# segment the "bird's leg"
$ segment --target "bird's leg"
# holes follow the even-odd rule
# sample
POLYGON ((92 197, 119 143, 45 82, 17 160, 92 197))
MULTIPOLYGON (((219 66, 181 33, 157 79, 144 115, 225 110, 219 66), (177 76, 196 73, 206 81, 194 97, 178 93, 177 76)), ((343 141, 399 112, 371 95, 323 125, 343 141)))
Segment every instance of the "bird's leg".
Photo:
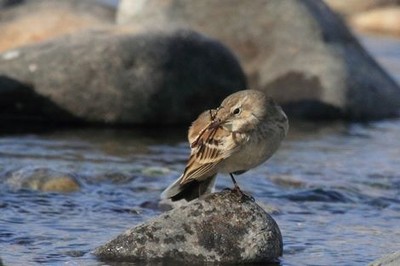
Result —
POLYGON ((234 190, 241 192, 241 190, 236 181, 232 173, 230 173, 230 176, 234 185, 234 190))
POLYGON ((243 201, 250 200, 254 202, 255 200, 253 196, 245 194, 240 188, 234 177, 235 176, 231 173, 230 172, 230 176, 233 182, 234 186, 235 187, 231 190, 234 192, 239 196, 241 196, 241 200, 243 201))

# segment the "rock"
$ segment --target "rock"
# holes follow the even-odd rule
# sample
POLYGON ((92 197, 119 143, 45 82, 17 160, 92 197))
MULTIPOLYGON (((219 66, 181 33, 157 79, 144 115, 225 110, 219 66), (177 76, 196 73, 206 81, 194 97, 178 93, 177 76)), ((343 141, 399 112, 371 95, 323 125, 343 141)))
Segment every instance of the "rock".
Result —
POLYGON ((400 265, 400 251, 387 255, 386 255, 381 258, 380 258, 369 264, 367 265, 370 266, 396 266, 400 265))
POLYGON ((341 14, 346 15, 350 15, 355 14, 369 10, 388 6, 398 5, 400 4, 400 0, 324 0, 330 7, 341 14))
POLYGON ((400 0, 325 0, 326 3, 336 11, 345 17, 350 26, 357 31, 364 32, 369 32, 399 36, 400 36, 400 0))
POLYGON ((113 24, 115 14, 115 10, 99 3, 93 0, 60 0, 56 1, 50 0, 33 0, 17 1, 14 0, 10 1, 3 1, 3 5, 7 7, 12 5, 13 8, 0 9, 0 30, 2 37, 0 40, 0 52, 24 45, 36 43, 59 36, 70 33, 89 28, 113 24))
POLYGON ((375 9, 357 14, 353 16, 349 19, 351 25, 356 29, 360 31, 366 31, 375 32, 400 36, 400 5, 395 7, 387 7, 375 9))
POLYGON ((9 172, 6 175, 5 180, 5 184, 15 189, 26 189, 37 190, 47 192, 72 192, 77 191, 81 188, 79 184, 73 175, 57 171, 47 168, 23 168, 18 170, 9 172))
POLYGON ((229 50, 216 41, 191 31, 156 32, 136 34, 124 29, 108 29, 88 31, 58 38, 41 44, 23 47, 0 54, 0 98, 1 116, 9 121, 17 120, 63 122, 79 122, 109 124, 145 124, 149 125, 178 124, 190 122, 204 109, 217 106, 221 100, 231 93, 246 87, 246 80, 239 63, 229 50))
POLYGON ((290 0, 282 1, 260 0, 249 1, 235 0, 172 1, 156 0, 139 1, 135 0, 122 0, 117 13, 118 24, 129 25, 136 29, 150 29, 167 30, 181 28, 189 28, 219 39, 236 53, 243 65, 249 80, 249 87, 265 91, 277 100, 291 117, 322 118, 376 119, 398 115, 400 107, 400 89, 394 81, 371 57, 361 46, 338 16, 333 13, 323 1, 303 0, 290 0))
POLYGON ((196 200, 167 212, 143 224, 136 226, 96 249, 94 254, 104 261, 123 261, 127 262, 140 261, 167 261, 184 264, 202 263, 209 261, 224 263, 243 263, 270 262, 275 260, 282 255, 282 238, 279 228, 273 218, 254 202, 250 200, 241 201, 237 194, 229 191, 207 195, 204 199, 196 200))
POLYGON ((6 8, 11 7, 18 4, 22 3, 25 0, 0 0, 0 9, 2 8, 6 8))
POLYGON ((149 177, 165 176, 169 174, 170 173, 170 169, 165 167, 149 166, 151 167, 146 167, 142 169, 141 173, 146 176, 149 177))

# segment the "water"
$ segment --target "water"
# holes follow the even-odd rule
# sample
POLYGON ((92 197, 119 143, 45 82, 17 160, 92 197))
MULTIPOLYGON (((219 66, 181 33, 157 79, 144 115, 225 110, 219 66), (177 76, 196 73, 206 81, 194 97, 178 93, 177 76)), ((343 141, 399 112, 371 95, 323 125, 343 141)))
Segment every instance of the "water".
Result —
MULTIPOLYGON (((105 265, 90 254, 92 250, 129 228, 162 212, 157 205, 160 192, 182 172, 189 152, 184 129, 170 129, 162 136, 155 130, 63 129, 29 133, 18 132, 4 133, 0 136, 0 257, 6 265, 105 265), (63 173, 79 181, 80 190, 69 193, 43 192, 25 188, 12 178, 28 176, 38 170, 48 173, 63 173)), ((277 154, 266 164, 239 177, 238 181, 243 189, 250 192, 260 204, 268 206, 282 231, 284 243, 284 255, 281 261, 281 266, 298 265, 364 265, 383 255, 400 249, 400 119, 361 124, 330 123, 326 124, 292 123, 290 134, 277 154)), ((400 46, 391 45, 397 40, 380 38, 381 46, 376 45, 376 39, 364 37, 365 41, 395 78, 400 81, 400 46)), ((232 185, 228 176, 219 176, 217 190, 232 185)))

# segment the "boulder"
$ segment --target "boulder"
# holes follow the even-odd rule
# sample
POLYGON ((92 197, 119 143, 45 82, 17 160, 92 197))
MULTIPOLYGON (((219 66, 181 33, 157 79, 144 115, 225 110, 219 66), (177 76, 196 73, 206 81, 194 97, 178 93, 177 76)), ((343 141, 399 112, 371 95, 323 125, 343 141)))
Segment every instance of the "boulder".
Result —
POLYGON ((117 13, 117 22, 122 25, 130 25, 135 29, 149 29, 168 30, 180 28, 189 28, 219 39, 236 53, 243 65, 249 81, 249 87, 266 91, 280 103, 291 117, 296 116, 314 118, 378 119, 398 115, 400 107, 400 88, 395 82, 362 47, 343 22, 323 1, 305 0, 287 0, 283 1, 265 0, 244 1, 240 0, 211 0, 193 1, 177 0, 173 1, 157 0, 138 1, 134 0, 122 0, 117 13))
POLYGON ((17 47, 29 44, 37 43, 59 36, 90 28, 114 24, 115 9, 104 5, 94 0, 56 0, 6 0, 0 2, 0 6, 7 7, 0 10, 0 30, 2 38, 0 38, 0 52, 17 47))
POLYGON ((246 88, 246 78, 237 60, 230 51, 217 41, 192 31, 185 31, 134 33, 129 30, 121 28, 105 28, 107 29, 90 30, 53 39, 40 44, 23 47, 5 52, 0 55, 0 117, 9 121, 22 120, 51 122, 78 122, 108 124, 138 124, 155 125, 190 123, 204 109, 217 106, 221 100, 234 91, 246 88))
POLYGON ((368 264, 368 266, 396 266, 400 265, 400 253, 399 251, 391 254, 386 255, 368 264))
POLYGON ((3 178, 1 179, 5 180, 5 184, 10 187, 14 189, 26 189, 42 191, 47 192, 64 192, 62 193, 78 191, 80 189, 80 185, 74 176, 70 174, 50 169, 51 168, 33 168, 29 167, 7 172, 3 178))
POLYGON ((253 201, 249 199, 243 199, 235 193, 230 191, 222 192, 208 195, 203 199, 196 200, 164 213, 157 217, 133 228, 118 236, 114 239, 96 249, 94 253, 101 261, 113 261, 136 262, 140 261, 155 262, 169 262, 190 265, 207 262, 232 263, 264 263, 277 260, 282 254, 282 237, 278 226, 271 216, 253 201))

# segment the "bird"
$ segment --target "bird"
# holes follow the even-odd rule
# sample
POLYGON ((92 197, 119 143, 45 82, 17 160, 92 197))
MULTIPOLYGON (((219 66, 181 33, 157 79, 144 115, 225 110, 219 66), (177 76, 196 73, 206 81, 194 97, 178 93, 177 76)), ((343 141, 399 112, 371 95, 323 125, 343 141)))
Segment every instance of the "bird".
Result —
POLYGON ((234 186, 234 190, 243 194, 234 177, 260 165, 271 157, 277 150, 287 134, 289 127, 288 118, 280 106, 270 97, 260 90, 247 89, 235 92, 224 99, 218 108, 207 110, 201 113, 189 128, 188 139, 191 150, 187 164, 182 175, 162 192, 161 198, 176 201, 183 199, 190 201, 212 192, 215 182, 218 173, 225 173, 231 176, 234 186))

